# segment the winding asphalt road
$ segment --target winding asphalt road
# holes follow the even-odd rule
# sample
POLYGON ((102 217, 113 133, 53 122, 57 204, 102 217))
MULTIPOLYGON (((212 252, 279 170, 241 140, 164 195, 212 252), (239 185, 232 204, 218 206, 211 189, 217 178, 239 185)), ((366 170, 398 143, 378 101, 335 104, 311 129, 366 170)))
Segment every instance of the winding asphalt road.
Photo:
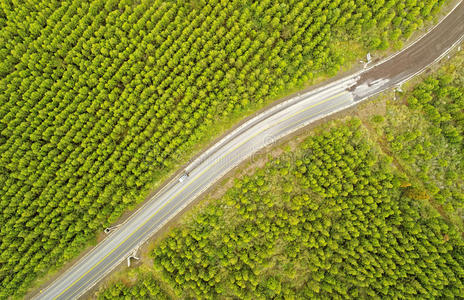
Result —
POLYGON ((416 75, 448 53, 451 48, 462 41, 464 34, 464 4, 460 3, 454 10, 426 35, 406 49, 364 70, 312 91, 297 96, 274 106, 246 122, 219 141, 190 164, 186 169, 189 175, 182 183, 175 179, 169 183, 126 221, 73 266, 33 298, 40 299, 75 299, 83 294, 128 257, 133 250, 137 248, 192 201, 226 173, 262 148, 318 119, 355 105, 361 101, 380 92, 398 85, 416 75))

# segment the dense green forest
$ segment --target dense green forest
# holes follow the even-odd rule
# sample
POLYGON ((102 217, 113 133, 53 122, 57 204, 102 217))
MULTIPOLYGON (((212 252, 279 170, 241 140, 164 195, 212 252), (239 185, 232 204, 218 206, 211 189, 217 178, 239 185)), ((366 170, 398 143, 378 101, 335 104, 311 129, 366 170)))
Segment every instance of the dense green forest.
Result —
POLYGON ((116 220, 123 212, 139 203, 158 180, 167 174, 178 161, 188 157, 198 142, 207 139, 213 121, 222 120, 260 105, 323 74, 334 75, 345 62, 346 51, 339 47, 344 40, 356 43, 368 49, 385 49, 409 35, 438 12, 445 0, 410 1, 400 0, 375 1, 365 0, 348 1, 334 0, 249 1, 245 0, 221 1, 129 1, 100 0, 32 1, 7 0, 0 3, 0 127, 0 298, 10 295, 21 295, 36 277, 77 255, 84 245, 95 238, 95 233, 116 220))
MULTIPOLYGON (((464 295, 464 242, 463 238, 464 174, 464 50, 450 63, 415 83, 410 90, 392 97, 385 97, 360 108, 362 119, 352 118, 320 127, 294 149, 285 147, 286 151, 268 160, 265 167, 243 173, 219 199, 213 194, 191 212, 168 234, 157 242, 150 253, 154 264, 152 271, 139 271, 140 276, 150 276, 150 283, 157 286, 156 292, 170 298, 318 299, 323 298, 458 298, 464 295)), ((98 293, 98 299, 138 298, 146 287, 139 280, 132 284, 112 283, 98 293)))

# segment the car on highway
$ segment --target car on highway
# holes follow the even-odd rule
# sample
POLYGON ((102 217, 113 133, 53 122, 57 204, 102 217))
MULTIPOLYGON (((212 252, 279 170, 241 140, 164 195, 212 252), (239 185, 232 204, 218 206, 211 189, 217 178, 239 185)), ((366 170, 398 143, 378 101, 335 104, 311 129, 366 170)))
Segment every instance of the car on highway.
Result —
POLYGON ((187 179, 189 177, 189 173, 185 171, 184 172, 181 177, 179 177, 178 181, 181 183, 187 179))

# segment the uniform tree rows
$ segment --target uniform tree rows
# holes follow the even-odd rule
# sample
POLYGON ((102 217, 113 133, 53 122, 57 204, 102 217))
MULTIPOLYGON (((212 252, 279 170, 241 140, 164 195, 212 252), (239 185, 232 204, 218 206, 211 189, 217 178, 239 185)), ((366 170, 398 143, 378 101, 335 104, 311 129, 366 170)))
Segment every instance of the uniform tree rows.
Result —
MULTIPOLYGON (((265 167, 248 176, 238 179, 222 198, 213 201, 194 212, 155 247, 152 253, 155 268, 163 283, 175 291, 174 298, 307 299, 330 298, 425 298, 458 297, 464 293, 464 243, 454 226, 449 224, 426 202, 412 198, 403 175, 399 176, 392 169, 392 159, 380 153, 369 140, 358 119, 322 131, 306 140, 295 153, 288 153, 271 160, 265 167)), ((106 296, 114 287, 100 292, 106 296)))
POLYGON ((444 0, 411 1, 399 0, 377 1, 360 0, 262 1, 178 1, 52 0, 27 2, 8 0, 0 2, 0 26, 3 37, 0 41, 0 230, 0 298, 21 294, 37 276, 75 256, 99 230, 116 220, 123 212, 143 199, 153 182, 168 170, 179 156, 183 157, 200 139, 205 138, 214 122, 304 83, 321 73, 337 71, 344 60, 330 44, 340 38, 361 40, 370 48, 382 48, 401 37, 406 37, 441 8, 444 0))

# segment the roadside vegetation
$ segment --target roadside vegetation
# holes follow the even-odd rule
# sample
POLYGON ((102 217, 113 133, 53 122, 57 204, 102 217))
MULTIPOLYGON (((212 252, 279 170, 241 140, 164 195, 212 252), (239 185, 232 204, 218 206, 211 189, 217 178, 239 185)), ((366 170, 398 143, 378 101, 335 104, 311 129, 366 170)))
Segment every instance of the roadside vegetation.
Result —
MULTIPOLYGON (((251 299, 376 298, 460 298, 464 293, 463 184, 464 54, 462 50, 455 58, 433 74, 424 77, 403 93, 397 93, 396 99, 380 99, 361 108, 360 118, 352 117, 318 127, 298 145, 268 159, 265 166, 251 171, 239 171, 240 177, 228 180, 234 183, 219 197, 211 194, 193 211, 188 213, 172 231, 157 241, 150 253, 154 263, 151 271, 144 270, 139 276, 151 275, 169 298, 251 299)), ((130 285, 110 283, 97 294, 99 299, 112 299, 129 295, 137 298, 137 291, 142 290, 141 282, 136 281, 130 285)))
POLYGON ((399 164, 418 186, 419 190, 412 195, 416 198, 430 200, 446 214, 454 220, 462 223, 464 216, 464 92, 464 54, 455 58, 454 63, 442 69, 435 75, 425 78, 422 82, 415 86, 412 92, 408 93, 401 104, 392 103, 387 106, 387 111, 384 117, 378 116, 374 117, 371 123, 376 130, 376 134, 382 139, 399 164))
POLYGON ((149 275, 144 278, 137 281, 137 284, 130 286, 125 285, 120 282, 113 285, 112 287, 105 290, 100 297, 102 299, 154 299, 159 300, 170 299, 169 295, 162 290, 159 285, 158 281, 154 278, 149 275))
MULTIPOLYGON (((73 258, 95 237, 95 233, 117 220, 125 210, 133 208, 142 201, 149 191, 177 165, 192 155, 196 145, 211 139, 214 125, 241 115, 317 78, 336 74, 340 68, 368 49, 387 49, 391 44, 397 46, 438 12, 445 0, 409 1, 400 0, 378 1, 303 0, 287 1, 116 1, 112 0, 64 1, 47 0, 27 2, 1 1, 0 9, 0 114, 0 298, 21 296, 37 277, 73 258), (359 53, 343 45, 359 45, 359 53)), ((233 292, 234 287, 224 287, 225 291, 233 292)))

